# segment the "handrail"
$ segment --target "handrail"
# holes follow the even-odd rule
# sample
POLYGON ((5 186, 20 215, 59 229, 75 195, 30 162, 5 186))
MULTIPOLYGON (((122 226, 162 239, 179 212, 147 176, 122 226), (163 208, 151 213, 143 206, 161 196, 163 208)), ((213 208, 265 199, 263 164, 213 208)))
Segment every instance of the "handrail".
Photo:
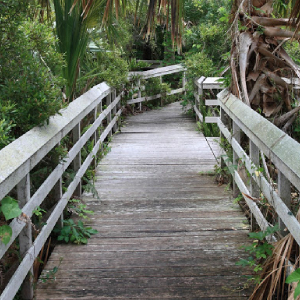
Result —
MULTIPOLYGON (((12 221, 9 225, 12 230, 12 236, 7 246, 0 242, 0 259, 4 255, 16 238, 19 237, 21 262, 11 279, 0 296, 0 300, 12 300, 22 284, 26 299, 33 298, 32 278, 25 279, 41 249, 49 236, 53 228, 60 220, 69 199, 75 194, 79 197, 81 191, 80 184, 83 176, 93 161, 105 139, 117 130, 116 126, 122 112, 121 101, 125 92, 121 92, 117 97, 115 90, 103 82, 90 90, 72 102, 58 114, 50 118, 49 124, 34 128, 4 148, 0 152, 0 201, 14 189, 17 189, 17 197, 23 214, 12 221), (53 170, 33 195, 30 195, 30 171, 67 135, 73 136, 73 147, 69 150, 67 155, 53 170), (55 190, 57 204, 46 221, 46 225, 41 230, 36 239, 32 243, 32 229, 30 220, 35 209, 42 204, 51 190, 55 190), (62 192, 62 175, 72 163, 76 174, 66 191, 62 192), (90 139, 94 141, 93 148, 86 158, 84 162, 81 162, 81 150, 90 139), (81 124, 84 119, 92 114, 92 120, 85 132, 81 134, 81 124), (99 128, 103 127, 104 119, 107 124, 105 129, 99 134, 99 128)), ((176 65, 143 72, 139 72, 139 76, 145 79, 184 71, 184 66, 176 65)), ((152 95, 141 97, 141 87, 139 83, 138 98, 127 100, 127 104, 140 103, 158 98, 162 95, 152 95)), ((174 89, 169 94, 179 93, 184 91, 185 78, 182 88, 174 89)))
MULTIPOLYGON (((101 83, 74 101, 65 109, 61 111, 61 114, 50 118, 48 125, 34 128, 12 143, 0 151, 0 165, 1 171, 0 190, 1 199, 16 185, 19 192, 18 197, 21 202, 20 196, 24 196, 24 191, 28 191, 26 196, 27 200, 22 209, 22 213, 21 217, 15 218, 9 225, 13 232, 12 237, 7 245, 0 243, 0 251, 1 257, 3 256, 17 236, 19 236, 20 248, 23 248, 23 259, 21 263, 1 295, 0 299, 12 299, 30 270, 36 258, 47 239, 53 228, 60 218, 67 203, 80 182, 82 177, 93 160, 101 144, 110 133, 122 110, 120 108, 111 122, 95 143, 93 149, 81 165, 80 154, 81 149, 85 144, 95 133, 102 122, 115 108, 119 104, 121 97, 116 97, 111 103, 111 99, 116 93, 105 83, 101 83), (74 146, 70 149, 66 158, 61 161, 35 193, 34 195, 30 195, 30 172, 47 154, 56 145, 72 130, 75 131, 79 126, 79 135, 77 140, 74 140, 74 146), (42 203, 50 191, 56 187, 61 195, 55 208, 48 219, 46 224, 32 244, 31 239, 31 226, 29 221, 34 209, 42 203), (78 169, 75 177, 69 186, 67 191, 62 196, 62 188, 61 177, 65 171, 72 162, 76 162, 78 169), (80 122, 94 110, 94 121, 90 128, 80 137, 80 122), (102 100, 106 97, 107 108, 97 118, 97 110, 99 106, 102 111, 102 100), (27 234, 19 235, 25 230, 27 234)), ((32 289, 26 287, 30 292, 28 298, 32 297, 32 289)), ((27 285, 32 285, 31 280, 27 285)))
POLYGON ((252 109, 226 90, 223 90, 218 96, 218 98, 221 103, 221 108, 224 109, 227 114, 240 128, 264 153, 269 159, 271 159, 276 166, 289 180, 299 191, 300 189, 300 155, 291 156, 287 149, 293 149, 296 153, 300 153, 300 144, 284 132, 252 109))
POLYGON ((186 69, 183 65, 179 64, 175 65, 174 65, 158 68, 142 72, 130 72, 128 78, 131 79, 131 78, 140 76, 143 79, 147 79, 156 77, 160 77, 162 76, 171 74, 185 71, 186 69))
MULTIPOLYGON (((60 219, 63 211, 72 195, 76 193, 82 177, 94 159, 104 140, 115 132, 118 119, 122 112, 121 102, 124 92, 116 96, 116 91, 104 82, 96 86, 80 97, 72 102, 56 116, 50 118, 49 124, 41 127, 36 127, 0 151, 0 199, 6 196, 13 189, 17 188, 17 194, 22 207, 22 215, 14 220, 9 224, 13 232, 12 237, 8 245, 0 244, 0 258, 4 255, 15 239, 19 236, 22 260, 17 270, 1 295, 0 300, 9 300, 13 298, 30 270, 34 261, 55 225, 60 219), (30 196, 30 171, 67 135, 72 132, 74 144, 66 156, 55 168, 34 194, 30 196), (58 196, 57 204, 34 242, 31 241, 31 226, 28 224, 35 208, 41 204, 53 188, 58 196), (77 174, 63 195, 61 179, 63 174, 72 163, 77 174), (94 147, 81 164, 80 152, 83 147, 90 139, 94 139, 94 147), (82 135, 80 126, 82 119, 93 113, 92 123, 82 135), (104 120, 108 120, 106 128, 98 135, 97 131, 102 125, 104 120), (106 107, 103 111, 105 101, 106 107)), ((206 105, 220 105, 220 118, 217 118, 217 123, 223 136, 228 140, 233 149, 233 156, 230 161, 225 159, 225 163, 229 166, 236 184, 242 192, 247 203, 262 230, 266 229, 269 225, 254 199, 262 192, 279 216, 281 229, 286 226, 300 246, 300 224, 290 210, 290 182, 300 191, 300 156, 291 156, 285 149, 292 149, 300 154, 300 144, 295 141, 228 92, 225 90, 218 94, 218 100, 207 100, 206 105), (279 172, 278 193, 262 174, 259 167, 259 149, 275 164, 279 172), (242 179, 239 173, 234 167, 239 160, 243 161, 251 176, 251 181, 249 186, 242 179), (249 155, 245 152, 240 143, 241 130, 250 138, 250 151, 249 155)), ((172 90, 169 94, 181 93, 185 91, 185 68, 180 64, 143 72, 133 72, 128 76, 137 83, 137 97, 127 100, 127 104, 141 103, 159 98, 162 94, 142 96, 142 88, 140 80, 183 72, 182 87, 172 90)), ((208 78, 202 77, 194 81, 196 88, 194 109, 199 119, 203 122, 203 117, 199 111, 199 106, 204 89, 222 89, 221 83, 218 78, 208 78)), ((28 289, 32 295, 31 281, 24 281, 28 289)))
POLYGON ((111 89, 105 82, 99 85, 94 87, 86 93, 70 103, 68 107, 62 110, 60 115, 56 115, 50 118, 48 126, 36 127, 29 131, 19 138, 4 148, 0 152, 0 168, 1 172, 0 177, 0 200, 24 177, 24 173, 28 173, 40 160, 40 158, 45 156, 71 129, 100 103, 102 99, 110 93, 111 89), (98 98, 98 102, 94 100, 98 98))
MULTIPOLYGON (((293 139, 266 119, 257 113, 244 103, 226 90, 222 90, 217 96, 217 101, 209 100, 207 104, 220 106, 220 117, 217 118, 217 124, 223 137, 227 139, 233 150, 233 157, 228 157, 226 153, 222 154, 223 161, 227 166, 233 177, 234 183, 242 193, 247 204, 261 229, 264 230, 270 225, 260 210, 255 200, 262 193, 279 217, 279 224, 281 229, 281 233, 285 234, 284 230, 286 227, 300 246, 300 224, 290 209, 291 201, 290 196, 291 192, 290 187, 292 183, 300 191, 300 155, 290 155, 289 149, 292 149, 294 153, 300 153, 300 144, 293 139), (263 175, 260 168, 259 155, 265 155, 274 164, 278 171, 278 177, 277 190, 263 175), (236 168, 239 161, 242 161, 250 175, 251 180, 249 185, 245 183, 236 168), (241 145, 241 131, 249 138, 250 149, 248 155, 241 145)), ((196 88, 194 109, 200 121, 203 122, 203 117, 199 111, 200 102, 204 89, 221 89, 221 84, 216 82, 219 78, 208 78, 202 77, 194 81, 196 88)), ((287 82, 294 85, 295 90, 299 85, 299 81, 291 82, 284 78, 283 79, 287 82)))
MULTIPOLYGON (((296 153, 300 153, 300 144, 293 139, 270 122, 257 113, 233 95, 226 90, 218 94, 218 98, 220 102, 221 107, 234 123, 248 136, 252 143, 266 155, 274 164, 281 174, 286 180, 281 179, 290 186, 290 181, 299 191, 300 187, 300 156, 296 155, 292 157, 286 150, 291 148, 296 153)), ((242 148, 239 143, 232 134, 231 135, 223 122, 220 119, 218 124, 221 131, 230 143, 238 157, 243 160, 248 171, 253 180, 252 185, 256 184, 267 199, 289 231, 293 236, 299 245, 300 243, 300 225, 296 218, 291 212, 289 207, 289 203, 281 199, 280 188, 278 194, 275 190, 262 174, 259 170, 259 166, 255 164, 242 148)), ((267 223, 257 216, 258 224, 264 223, 263 230, 267 223)), ((237 171, 233 171, 237 181, 241 180, 237 171)), ((251 157, 251 151, 256 151, 252 148, 249 152, 251 157)), ((244 194, 249 195, 250 191, 244 194)))
MULTIPOLYGON (((195 91, 194 92, 195 103, 193 107, 197 117, 197 120, 200 120, 200 122, 211 123, 217 123, 218 117, 206 117, 204 118, 200 111, 200 107, 203 100, 202 97, 204 94, 204 90, 208 90, 215 89, 221 90, 223 88, 223 84, 222 81, 223 77, 206 77, 202 76, 199 78, 194 80, 195 91)), ((219 105, 218 100, 216 99, 210 99, 205 101, 205 105, 208 106, 214 106, 219 105)))
POLYGON ((183 73, 182 86, 181 88, 178 88, 166 93, 166 95, 172 95, 180 93, 185 92, 185 88, 186 82, 185 74, 186 68, 180 64, 176 64, 178 65, 173 65, 165 67, 158 68, 146 71, 140 72, 130 72, 128 76, 128 80, 132 80, 136 79, 136 86, 132 86, 132 88, 138 91, 137 97, 133 97, 132 99, 127 101, 127 104, 133 104, 140 103, 140 110, 141 108, 141 103, 157 99, 162 98, 162 94, 149 95, 142 97, 141 94, 142 87, 141 84, 141 79, 146 80, 152 78, 160 77, 161 84, 162 82, 162 76, 168 75, 176 73, 183 73))

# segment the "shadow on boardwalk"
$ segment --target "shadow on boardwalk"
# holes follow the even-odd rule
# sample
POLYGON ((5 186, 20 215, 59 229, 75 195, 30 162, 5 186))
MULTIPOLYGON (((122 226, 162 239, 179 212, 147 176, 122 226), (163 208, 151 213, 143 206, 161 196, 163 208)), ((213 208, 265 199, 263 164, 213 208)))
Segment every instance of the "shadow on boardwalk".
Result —
POLYGON ((250 292, 243 288, 247 281, 243 276, 247 272, 234 264, 244 253, 239 247, 248 241, 246 220, 238 205, 233 204, 224 188, 216 186, 212 176, 199 175, 199 172, 212 171, 216 161, 212 149, 217 153, 218 147, 211 140, 210 147, 203 135, 195 130, 196 126, 194 122, 183 114, 178 102, 166 107, 128 118, 122 132, 113 138, 111 151, 98 166, 96 187, 100 197, 100 201, 86 194, 85 199, 95 214, 88 223, 100 232, 90 239, 88 245, 58 245, 52 254, 46 269, 50 270, 59 264, 59 258, 63 257, 55 282, 38 283, 36 299, 211 299, 247 299, 250 292))

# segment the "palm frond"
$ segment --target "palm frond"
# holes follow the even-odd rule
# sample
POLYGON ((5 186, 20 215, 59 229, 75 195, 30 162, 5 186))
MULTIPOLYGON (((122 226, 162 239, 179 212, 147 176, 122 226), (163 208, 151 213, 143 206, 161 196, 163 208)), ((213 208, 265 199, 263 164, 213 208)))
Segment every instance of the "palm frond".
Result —
MULTIPOLYGON (((169 22, 169 15, 171 19, 171 34, 173 45, 176 43, 179 52, 181 48, 183 27, 184 0, 136 0, 135 3, 136 10, 135 17, 135 22, 137 18, 137 12, 142 11, 143 7, 147 7, 147 14, 146 23, 144 31, 144 35, 147 37, 154 33, 156 22, 163 24, 168 28, 169 22)), ((120 13, 125 14, 126 8, 132 0, 73 0, 73 5, 71 10, 80 2, 83 8, 83 19, 87 18, 92 9, 102 6, 104 9, 102 20, 102 25, 107 27, 114 23, 114 15, 117 19, 120 13)))
POLYGON ((56 20, 56 30, 59 41, 58 48, 60 53, 65 55, 66 66, 63 70, 63 75, 67 82, 66 91, 67 98, 72 98, 75 90, 76 82, 79 72, 79 63, 86 50, 88 40, 87 23, 84 19, 82 13, 83 10, 80 1, 74 6, 73 0, 54 0, 56 20))
POLYGON ((183 18, 184 10, 184 0, 150 0, 148 3, 148 7, 146 25, 145 35, 147 36, 151 35, 154 31, 155 27, 155 21, 161 24, 165 24, 168 29, 169 19, 169 15, 171 18, 171 35, 173 46, 176 44, 179 53, 181 50, 182 40, 183 26, 184 22, 183 18))

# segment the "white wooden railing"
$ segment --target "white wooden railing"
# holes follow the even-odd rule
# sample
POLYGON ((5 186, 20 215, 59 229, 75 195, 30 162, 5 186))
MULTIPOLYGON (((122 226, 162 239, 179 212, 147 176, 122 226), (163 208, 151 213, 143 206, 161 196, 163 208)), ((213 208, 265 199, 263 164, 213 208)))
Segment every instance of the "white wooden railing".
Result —
MULTIPOLYGON (((255 199, 260 197, 261 192, 267 200, 269 204, 277 214, 282 233, 286 227, 300 246, 300 225, 293 213, 290 211, 291 205, 291 183, 299 192, 300 188, 300 144, 274 125, 245 104, 226 90, 218 94, 221 110, 221 116, 218 122, 218 125, 223 135, 230 143, 233 149, 232 165, 237 165, 240 159, 247 169, 251 177, 249 186, 246 185, 239 173, 235 168, 231 168, 235 182, 244 195, 245 199, 261 229, 264 230, 270 225, 257 205, 248 195, 255 199), (278 171, 278 177, 276 186, 264 177, 261 164, 264 160, 265 155, 275 166, 278 171), (240 145, 241 139, 241 131, 249 138, 249 156, 246 152, 240 145)), ((231 164, 229 160, 225 160, 227 164, 231 164)))
POLYGON ((204 117, 201 112, 200 110, 200 106, 203 105, 207 106, 208 111, 210 106, 219 106, 219 101, 216 99, 205 99, 205 103, 203 103, 206 89, 207 90, 221 90, 223 85, 222 81, 223 77, 205 77, 203 76, 199 78, 194 80, 194 93, 195 103, 193 107, 196 115, 197 120, 201 122, 210 123, 217 123, 219 118, 219 116, 208 116, 204 117))
MULTIPOLYGON (((33 295, 32 276, 27 276, 32 270, 33 263, 38 255, 54 227, 57 223, 62 221, 62 216, 69 199, 75 195, 81 197, 81 180, 97 154, 106 138, 117 131, 119 117, 122 112, 121 102, 124 91, 116 97, 116 90, 110 87, 105 83, 101 83, 93 88, 83 95, 70 103, 68 107, 62 110, 60 115, 51 117, 48 125, 34 128, 4 148, 0 152, 0 200, 16 189, 17 198, 23 214, 9 224, 12 230, 12 237, 7 245, 0 242, 0 257, 2 258, 14 241, 19 238, 21 262, 19 266, 2 293, 0 300, 12 300, 22 284, 22 294, 24 299, 32 299, 33 295), (59 145, 61 140, 68 135, 72 137, 74 145, 68 152, 66 156, 55 168, 34 194, 30 196, 30 173, 33 168, 46 157, 50 150, 59 145), (51 191, 54 191, 57 203, 36 238, 32 242, 32 227, 31 218, 35 209, 40 206, 51 191), (63 194, 62 177, 64 173, 71 164, 76 175, 63 194), (84 162, 81 162, 81 150, 91 138, 95 142, 92 150, 87 156, 84 162), (88 117, 92 120, 86 131, 82 133, 81 122, 88 117), (103 124, 106 119, 107 126, 99 133, 99 128, 103 128, 103 124)), ((177 65, 144 72, 129 73, 131 78, 138 78, 138 97, 129 100, 127 104, 140 103, 161 97, 161 95, 151 95, 142 97, 141 87, 139 83, 141 79, 147 79, 185 71, 183 66, 177 65)), ((184 87, 171 91, 170 95, 184 91, 184 87)))
MULTIPOLYGON (((291 233, 298 244, 300 245, 300 225, 293 213, 291 211, 291 184, 295 187, 297 191, 300 191, 300 144, 270 122, 241 101, 226 90, 224 90, 217 95, 218 99, 206 100, 204 104, 202 99, 205 89, 222 89, 222 83, 218 80, 221 78, 208 78, 202 77, 194 81, 196 89, 194 94, 195 98, 194 110, 200 122, 213 123, 217 123, 221 133, 221 137, 226 138, 233 150, 233 157, 228 157, 227 153, 223 151, 222 160, 224 165, 226 164, 234 179, 234 190, 238 188, 242 193, 252 215, 263 232, 270 224, 260 209, 259 200, 262 194, 276 213, 282 234, 291 233), (204 105, 220 105, 220 117, 208 117, 204 119, 199 110, 200 104, 204 105), (266 156, 278 171, 277 183, 272 182, 270 178, 266 179, 262 170, 266 170, 265 158, 266 156), (237 167, 239 163, 245 167, 250 175, 249 183, 241 176, 237 167), (244 133, 249 139, 249 154, 242 148, 241 141, 241 134, 244 133)), ((294 89, 299 89, 299 81, 292 82, 284 78, 287 83, 294 85, 294 89)))
POLYGON ((177 65, 173 65, 142 72, 130 72, 128 78, 132 80, 135 79, 136 86, 132 85, 132 90, 138 90, 137 97, 131 99, 127 101, 127 104, 132 104, 145 102, 157 99, 162 98, 163 95, 159 94, 153 95, 149 95, 142 97, 142 91, 145 87, 141 85, 141 79, 147 79, 159 77, 162 83, 162 76, 168 75, 176 73, 183 73, 182 83, 182 87, 171 91, 166 94, 168 95, 172 95, 184 92, 186 83, 185 72, 186 69, 180 64, 177 65))
MULTIPOLYGON (((117 97, 116 91, 105 83, 101 83, 74 101, 58 115, 50 118, 49 125, 32 129, 24 135, 0 151, 0 200, 15 190, 23 214, 9 224, 13 233, 9 243, 5 245, 0 242, 0 254, 2 258, 12 244, 18 237, 21 251, 21 263, 0 296, 0 300, 9 300, 13 298, 22 284, 23 299, 31 299, 33 295, 32 279, 26 275, 32 270, 32 265, 55 225, 61 221, 63 212, 70 198, 75 195, 80 197, 81 189, 81 180, 87 169, 93 162, 105 139, 117 131, 119 117, 122 112, 121 100, 124 94, 122 91, 117 97), (46 157, 50 150, 57 146, 64 137, 69 135, 72 137, 74 145, 68 152, 67 156, 60 162, 34 194, 30 196, 30 173, 33 168, 46 157), (34 241, 32 241, 32 228, 30 220, 34 210, 42 204, 50 191, 54 191, 57 203, 34 241), (64 173, 71 164, 76 173, 75 177, 63 194, 62 177, 64 173), (95 146, 82 163, 80 153, 85 144, 92 138, 95 146), (92 121, 87 130, 82 133, 81 122, 89 116, 92 121), (99 135, 99 127, 103 129, 99 135), (102 127, 105 122, 107 127, 102 127)), ((221 132, 233 148, 233 157, 229 159, 224 159, 233 175, 235 183, 244 196, 247 203, 262 230, 266 229, 269 224, 255 201, 251 200, 259 197, 262 192, 280 218, 281 229, 286 227, 300 245, 300 224, 290 210, 290 189, 291 183, 300 191, 300 145, 279 129, 225 90, 218 94, 218 99, 206 100, 205 105, 220 105, 220 116, 207 118, 206 122, 217 122, 221 132), (279 171, 277 189, 264 177, 260 169, 260 162, 259 155, 263 155, 272 161, 279 171), (232 166, 237 165, 238 161, 242 161, 250 174, 251 180, 249 185, 243 181, 237 170, 232 166), (242 131, 249 137, 250 143, 249 156, 240 144, 242 131), (290 150, 299 154, 291 156, 290 150)), ((181 93, 185 91, 185 69, 181 64, 142 72, 133 72, 128 76, 133 80, 132 89, 138 91, 131 99, 127 100, 127 104, 134 104, 159 98, 163 95, 143 95, 143 88, 140 81, 175 73, 183 73, 182 87, 173 90, 167 94, 181 93)), ((202 123, 203 117, 198 109, 204 89, 221 89, 221 82, 216 78, 201 78, 195 81, 196 90, 194 109, 198 118, 202 123)))

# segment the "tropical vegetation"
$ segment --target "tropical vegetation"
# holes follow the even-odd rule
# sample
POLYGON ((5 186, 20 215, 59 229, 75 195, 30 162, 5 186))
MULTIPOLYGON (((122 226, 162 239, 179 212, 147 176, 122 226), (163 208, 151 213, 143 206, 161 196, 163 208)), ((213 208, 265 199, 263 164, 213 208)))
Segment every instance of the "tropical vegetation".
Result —
MULTIPOLYGON (((187 93, 184 103, 193 102, 193 79, 200 76, 225 76, 227 84, 231 92, 256 111, 300 141, 299 96, 289 83, 300 78, 298 32, 300 21, 300 0, 235 0, 231 2, 227 0, 175 0, 171 1, 141 0, 134 1, 106 0, 30 0, 0 0, 0 150, 35 126, 42 126, 63 107, 93 86, 103 81, 120 90, 126 82, 128 71, 142 67, 136 61, 140 59, 162 60, 164 65, 182 62, 187 68, 187 93)), ((41 171, 47 173, 54 163, 63 158, 64 147, 70 147, 70 141, 66 140, 50 153, 51 158, 38 166, 42 171, 33 170, 32 191, 42 178, 41 171)), ((261 279, 265 286, 259 284, 252 299, 271 299, 270 284, 267 280, 261 279)), ((164 84, 154 80, 152 86, 155 92, 161 91, 165 93, 176 78, 168 79, 164 84)), ((272 269, 271 264, 276 260, 271 258, 264 269, 266 274, 272 269)), ((294 240, 285 238, 286 247, 295 248, 294 240)), ((75 241, 86 241, 86 235, 77 235, 75 241)), ((70 240, 69 232, 65 232, 59 239, 70 240)), ((72 170, 68 170, 63 180, 67 181, 69 176, 73 176, 72 170)), ((215 135, 214 127, 206 130, 215 135)), ((286 249, 280 241, 280 250, 286 249)))

